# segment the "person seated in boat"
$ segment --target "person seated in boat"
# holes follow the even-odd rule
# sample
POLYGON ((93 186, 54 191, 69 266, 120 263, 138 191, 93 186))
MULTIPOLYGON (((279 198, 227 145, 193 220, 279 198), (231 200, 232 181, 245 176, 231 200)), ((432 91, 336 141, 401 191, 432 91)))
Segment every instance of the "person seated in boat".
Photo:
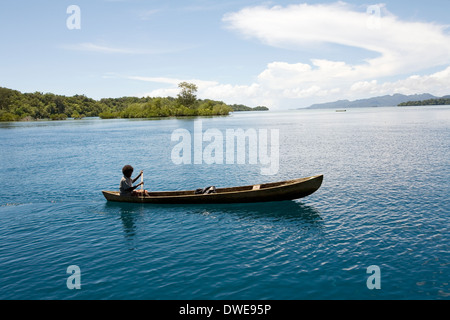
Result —
POLYGON ((131 177, 134 170, 134 168, 130 165, 125 165, 122 169, 123 176, 120 182, 120 195, 123 196, 147 196, 149 195, 147 191, 145 190, 134 190, 145 183, 143 182, 142 182, 133 187, 133 185, 141 176, 143 173, 142 169, 139 174, 136 178, 132 179, 131 177))

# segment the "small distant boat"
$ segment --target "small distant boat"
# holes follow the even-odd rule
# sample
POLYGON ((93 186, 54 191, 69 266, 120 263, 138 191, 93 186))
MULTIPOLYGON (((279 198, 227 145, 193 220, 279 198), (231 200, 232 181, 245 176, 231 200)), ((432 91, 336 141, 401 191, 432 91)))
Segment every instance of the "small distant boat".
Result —
POLYGON ((310 177, 278 182, 237 187, 223 188, 216 188, 216 193, 202 194, 196 194, 196 190, 178 191, 149 192, 149 196, 120 196, 119 192, 115 191, 102 191, 103 194, 107 201, 141 203, 168 204, 210 204, 243 203, 266 202, 293 200, 305 197, 312 194, 320 188, 323 180, 323 175, 318 175, 310 177))
POLYGON ((336 112, 345 112, 348 110, 343 109, 341 110, 336 110, 336 112))

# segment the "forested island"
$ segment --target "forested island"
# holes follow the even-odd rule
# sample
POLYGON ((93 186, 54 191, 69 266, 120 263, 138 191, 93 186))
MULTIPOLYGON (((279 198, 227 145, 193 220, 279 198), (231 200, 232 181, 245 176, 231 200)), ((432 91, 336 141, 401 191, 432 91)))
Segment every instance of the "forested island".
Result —
POLYGON ((232 107, 233 111, 268 111, 269 109, 269 108, 265 106, 261 106, 253 107, 253 108, 240 104, 232 104, 234 105, 229 105, 232 107))
POLYGON ((165 117, 200 116, 228 115, 234 111, 255 111, 268 110, 267 106, 251 108, 243 105, 228 105, 221 101, 196 98, 197 85, 191 83, 183 82, 179 84, 180 92, 176 98, 170 97, 135 97, 105 98, 97 100, 82 95, 68 96, 37 92, 31 93, 22 93, 16 90, 0 87, 0 121, 20 121, 49 119, 54 120, 64 120, 68 118, 81 119, 85 117, 99 117, 103 119, 122 118, 142 118, 165 117))
POLYGON ((445 96, 441 98, 423 100, 421 101, 410 101, 398 104, 398 106, 420 106, 439 105, 450 105, 450 96, 445 96))

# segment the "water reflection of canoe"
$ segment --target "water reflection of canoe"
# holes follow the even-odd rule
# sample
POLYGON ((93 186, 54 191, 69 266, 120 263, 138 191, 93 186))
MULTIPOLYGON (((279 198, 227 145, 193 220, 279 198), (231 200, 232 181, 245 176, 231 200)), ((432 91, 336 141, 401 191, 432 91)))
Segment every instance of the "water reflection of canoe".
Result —
POLYGON ((144 197, 132 196, 120 196, 119 192, 113 191, 101 191, 108 201, 143 203, 174 204, 191 204, 214 203, 240 203, 263 202, 293 200, 308 196, 319 189, 323 180, 323 175, 316 176, 279 182, 228 188, 217 188, 216 193, 204 194, 195 194, 195 190, 181 191, 173 191, 149 192, 149 196, 144 197))

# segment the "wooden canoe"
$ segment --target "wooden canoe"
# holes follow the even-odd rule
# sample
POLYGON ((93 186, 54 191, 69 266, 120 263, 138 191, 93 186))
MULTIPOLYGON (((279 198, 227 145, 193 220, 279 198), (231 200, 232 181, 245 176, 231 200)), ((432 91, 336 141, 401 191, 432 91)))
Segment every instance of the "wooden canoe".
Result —
POLYGON ((169 204, 195 204, 244 203, 263 202, 293 200, 308 196, 319 189, 323 180, 323 175, 278 182, 227 188, 217 188, 216 193, 206 194, 195 194, 195 190, 181 191, 175 191, 149 192, 149 196, 144 197, 138 196, 120 196, 119 192, 115 191, 101 191, 108 201, 142 203, 169 204))

